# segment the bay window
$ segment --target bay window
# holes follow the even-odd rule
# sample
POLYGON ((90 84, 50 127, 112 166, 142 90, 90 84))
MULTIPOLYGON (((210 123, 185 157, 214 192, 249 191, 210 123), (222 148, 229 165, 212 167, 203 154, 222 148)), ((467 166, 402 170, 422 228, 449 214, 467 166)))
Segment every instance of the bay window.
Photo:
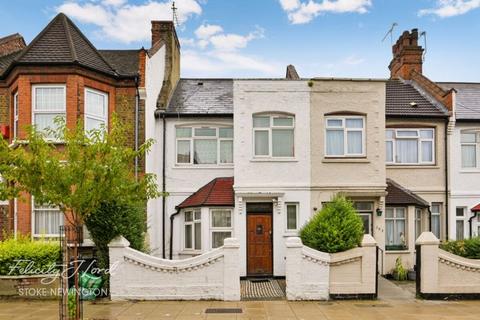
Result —
POLYGON ((354 157, 365 156, 365 117, 352 116, 342 117, 326 117, 326 130, 325 155, 331 157, 354 157))
POLYGON ((184 212, 184 249, 189 250, 201 250, 201 238, 202 240, 201 233, 201 212, 199 208, 194 210, 188 210, 184 212))
POLYGON ((406 228, 407 208, 403 207, 387 207, 385 216, 386 232, 386 250, 402 250, 406 249, 406 228))
POLYGON ((390 164, 418 164, 422 165, 435 163, 435 158, 434 129, 386 129, 386 162, 390 164))
POLYGON ((478 147, 480 142, 480 132, 470 131, 461 131, 461 158, 462 168, 479 168, 480 166, 478 162, 479 157, 478 154, 480 148, 478 147))
POLYGON ((210 226, 211 238, 211 245, 212 249, 217 248, 223 246, 225 239, 232 237, 232 211, 228 209, 211 209, 211 222, 210 226))
POLYGON ((108 94, 95 90, 86 88, 85 91, 85 131, 88 132, 92 130, 98 130, 102 128, 106 128, 108 119, 108 94))
POLYGON ((254 155, 256 157, 270 157, 274 158, 289 157, 294 157, 294 117, 285 115, 257 115, 253 117, 254 155))
POLYGON ((439 239, 440 239, 441 233, 441 214, 442 204, 440 203, 432 203, 431 208, 431 232, 439 239))
POLYGON ((296 231, 298 228, 298 207, 299 207, 298 203, 287 203, 286 205, 286 209, 287 231, 296 231))
POLYGON ((33 237, 58 237, 60 234, 59 227, 63 224, 64 216, 62 211, 55 207, 42 205, 38 204, 33 201, 33 237))
POLYGON ((176 127, 176 161, 177 165, 221 165, 233 163, 233 127, 176 127))
POLYGON ((54 138, 53 134, 46 129, 54 130, 57 129, 55 122, 56 117, 66 118, 66 89, 64 85, 36 85, 32 87, 32 117, 33 125, 35 125, 37 131, 44 133, 46 138, 50 139, 54 138))

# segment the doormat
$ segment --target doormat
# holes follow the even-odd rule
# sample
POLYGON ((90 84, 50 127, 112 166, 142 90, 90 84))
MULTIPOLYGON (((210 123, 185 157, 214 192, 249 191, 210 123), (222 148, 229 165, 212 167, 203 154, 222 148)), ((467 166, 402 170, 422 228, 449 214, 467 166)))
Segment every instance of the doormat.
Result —
POLYGON ((243 312, 241 308, 207 308, 205 311, 206 314, 238 314, 243 312))
POLYGON ((285 280, 279 279, 255 279, 251 280, 241 280, 241 299, 249 301, 258 300, 280 300, 285 299, 285 280))

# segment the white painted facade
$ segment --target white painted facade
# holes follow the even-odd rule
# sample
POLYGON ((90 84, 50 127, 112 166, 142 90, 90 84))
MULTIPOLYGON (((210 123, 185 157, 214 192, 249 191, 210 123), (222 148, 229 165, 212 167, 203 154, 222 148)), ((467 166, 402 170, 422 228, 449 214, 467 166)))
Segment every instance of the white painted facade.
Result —
POLYGON ((234 185, 235 195, 235 236, 240 242, 240 256, 241 276, 245 276, 247 272, 247 224, 247 203, 266 202, 273 203, 272 223, 273 227, 273 276, 285 276, 286 237, 298 235, 295 230, 287 231, 286 208, 287 203, 298 203, 297 218, 297 229, 301 227, 313 214, 310 202, 310 191, 309 187, 310 175, 310 90, 307 81, 275 80, 235 80, 234 85, 234 145, 235 181, 234 185), (255 114, 270 115, 284 114, 294 117, 294 157, 254 157, 253 117, 255 114))
MULTIPOLYGON (((470 238, 470 231, 469 220, 472 215, 471 209, 475 206, 480 203, 480 189, 479 185, 480 173, 480 167, 472 168, 462 168, 462 153, 461 132, 472 132, 480 130, 480 122, 461 122, 457 121, 454 128, 453 133, 450 137, 449 149, 449 165, 450 187, 449 216, 449 239, 457 239, 462 232, 459 230, 457 235, 457 223, 463 225, 463 238, 470 238), (463 208, 464 216, 457 216, 457 208, 463 208)), ((480 236, 480 221, 478 217, 472 219, 472 236, 480 236)), ((477 164, 479 154, 477 148, 477 164)))

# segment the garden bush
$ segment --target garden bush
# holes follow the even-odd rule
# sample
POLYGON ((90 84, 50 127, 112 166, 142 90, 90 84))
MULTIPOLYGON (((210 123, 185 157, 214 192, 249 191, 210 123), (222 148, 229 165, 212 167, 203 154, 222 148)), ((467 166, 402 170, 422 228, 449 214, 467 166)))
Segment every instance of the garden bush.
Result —
POLYGON ((331 202, 324 205, 321 211, 316 214, 300 231, 300 236, 304 245, 323 252, 332 253, 345 251, 351 249, 360 245, 364 234, 363 225, 362 221, 355 209, 352 202, 342 195, 337 195, 333 197, 331 202))
POLYGON ((38 240, 32 240, 28 237, 19 237, 16 239, 10 238, 0 242, 0 275, 9 275, 13 276, 24 275, 50 274, 58 272, 58 264, 60 260, 60 247, 58 241, 38 240))
POLYGON ((476 237, 474 238, 454 241, 450 241, 440 244, 440 248, 451 253, 467 258, 474 259, 480 259, 480 237, 476 237))

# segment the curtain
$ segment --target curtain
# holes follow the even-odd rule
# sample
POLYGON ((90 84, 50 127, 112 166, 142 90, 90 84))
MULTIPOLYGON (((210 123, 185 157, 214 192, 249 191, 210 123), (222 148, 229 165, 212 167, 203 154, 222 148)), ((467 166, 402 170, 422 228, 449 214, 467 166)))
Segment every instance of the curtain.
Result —
POLYGON ((220 163, 233 163, 233 141, 220 141, 220 163))
POLYGON ((85 113, 90 115, 94 115, 94 116, 103 118, 107 116, 106 107, 105 95, 96 93, 91 91, 86 91, 86 98, 85 113))
POLYGON ((63 223, 63 215, 61 211, 48 209, 34 209, 35 220, 34 231, 35 235, 55 235, 59 234, 59 228, 63 223))
POLYGON ((268 155, 269 153, 269 144, 268 131, 255 131, 255 155, 268 155))
POLYGON ((432 232, 438 238, 440 238, 440 215, 436 215, 432 214, 431 218, 432 232))
POLYGON ((295 205, 287 205, 287 229, 292 230, 296 230, 297 228, 297 206, 295 205))
POLYGON ((232 227, 231 226, 231 212, 228 210, 214 210, 216 211, 212 211, 212 227, 221 228, 221 227, 226 228, 232 227))
POLYGON ((181 140, 177 141, 177 163, 190 163, 190 141, 188 140, 181 140))
POLYGON ((386 144, 386 161, 389 162, 393 162, 393 142, 391 141, 387 141, 386 144))
POLYGON ((185 243, 184 247, 187 249, 191 249, 192 247, 192 225, 190 224, 186 225, 185 226, 185 243))
POLYGON ((327 139, 326 143, 327 155, 343 155, 344 153, 344 134, 343 130, 338 130, 328 129, 327 132, 326 137, 327 139))
POLYGON ((359 154, 363 153, 362 138, 362 132, 360 131, 347 131, 347 152, 350 154, 359 154))
POLYGON ((231 232, 225 231, 220 231, 222 232, 216 231, 214 232, 212 232, 212 249, 220 247, 224 245, 224 239, 231 237, 231 232))
POLYGON ((386 244, 389 245, 393 245, 394 243, 394 224, 393 220, 386 220, 386 244))
POLYGON ((195 237, 195 248, 196 250, 200 250, 201 248, 201 223, 196 223, 194 224, 195 230, 194 229, 195 237))
POLYGON ((292 129, 272 129, 272 156, 277 157, 294 157, 294 134, 292 129))
POLYGON ((65 101, 64 88, 58 87, 42 87, 35 89, 35 109, 43 111, 54 110, 63 110, 65 107, 65 101))
POLYGON ((396 153, 397 159, 396 163, 418 163, 418 141, 413 139, 398 139, 396 142, 397 148, 396 153))
POLYGON ((461 146, 462 156, 462 167, 465 168, 472 168, 476 167, 476 149, 475 145, 463 145, 461 146))
POLYGON ((401 219, 395 221, 396 225, 396 229, 395 238, 394 240, 396 245, 406 245, 405 232, 405 220, 401 220, 401 219))
POLYGON ((217 140, 211 139, 195 139, 194 142, 194 164, 217 164, 217 140))
POLYGON ((464 220, 457 220, 456 223, 456 240, 463 240, 464 238, 464 220))
POLYGON ((422 161, 428 162, 432 162, 433 160, 433 146, 432 141, 423 141, 421 142, 422 152, 422 161))

